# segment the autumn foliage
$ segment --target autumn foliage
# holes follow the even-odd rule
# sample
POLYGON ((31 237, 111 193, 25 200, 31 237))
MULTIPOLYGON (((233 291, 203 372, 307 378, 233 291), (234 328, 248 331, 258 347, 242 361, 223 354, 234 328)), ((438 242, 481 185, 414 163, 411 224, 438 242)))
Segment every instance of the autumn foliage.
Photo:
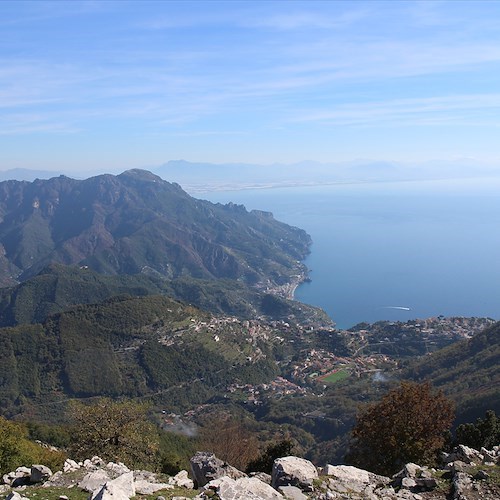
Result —
POLYGON ((434 392, 430 383, 417 384, 404 381, 399 387, 387 393, 380 402, 369 405, 358 414, 357 421, 352 431, 352 442, 346 460, 353 465, 381 474, 394 474, 406 463, 430 464, 434 461, 437 451, 444 446, 446 437, 454 418, 454 404, 440 392, 434 392))

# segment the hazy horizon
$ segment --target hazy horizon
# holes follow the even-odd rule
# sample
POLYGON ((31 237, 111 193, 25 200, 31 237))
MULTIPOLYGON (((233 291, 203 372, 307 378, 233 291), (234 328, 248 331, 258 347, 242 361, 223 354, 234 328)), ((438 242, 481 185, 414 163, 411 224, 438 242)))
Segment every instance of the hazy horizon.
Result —
MULTIPOLYGON (((177 183, 192 195, 196 196, 204 192, 217 191, 228 191, 240 189, 256 189, 272 187, 284 187, 383 182, 438 181, 464 179, 486 180, 500 177, 500 170, 488 164, 473 164, 465 160, 441 161, 408 164, 386 161, 357 160, 335 163, 324 163, 305 160, 288 164, 282 163, 265 164, 189 162, 185 160, 171 160, 160 165, 137 166, 132 168, 148 170, 167 181, 177 183)), ((55 170, 43 170, 18 168, 0 170, 0 181, 10 180, 29 181, 54 177, 61 175, 81 179, 107 174, 117 175, 128 169, 108 169, 73 172, 67 169, 55 170)))

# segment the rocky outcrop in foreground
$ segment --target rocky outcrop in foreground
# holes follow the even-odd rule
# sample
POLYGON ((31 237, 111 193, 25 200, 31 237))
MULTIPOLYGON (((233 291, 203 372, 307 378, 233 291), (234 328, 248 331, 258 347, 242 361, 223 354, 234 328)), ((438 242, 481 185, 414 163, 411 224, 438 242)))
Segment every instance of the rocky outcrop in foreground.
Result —
POLYGON ((443 454, 444 468, 434 469, 408 463, 391 478, 346 465, 331 465, 318 469, 310 461, 296 457, 285 457, 275 460, 271 475, 263 473, 245 474, 219 459, 213 453, 199 452, 191 459, 191 479, 185 470, 172 477, 164 476, 141 470, 131 470, 122 463, 104 463, 98 456, 80 463, 67 459, 62 470, 55 473, 43 465, 34 465, 30 468, 21 467, 3 477, 4 485, 0 485, 0 495, 9 500, 22 500, 35 497, 68 500, 68 495, 48 496, 42 492, 34 494, 34 489, 52 488, 44 491, 72 491, 79 490, 89 493, 88 500, 125 500, 143 495, 155 495, 158 500, 216 499, 223 500, 307 500, 361 499, 408 500, 443 499, 464 500, 492 500, 500 498, 500 448, 474 450, 465 446, 459 446, 451 454, 443 454))

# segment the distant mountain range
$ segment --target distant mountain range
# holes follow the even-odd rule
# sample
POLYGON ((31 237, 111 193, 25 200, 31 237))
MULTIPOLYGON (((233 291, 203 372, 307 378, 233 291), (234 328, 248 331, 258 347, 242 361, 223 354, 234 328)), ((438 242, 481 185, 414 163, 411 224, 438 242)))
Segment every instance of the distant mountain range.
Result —
POLYGON ((178 182, 190 192, 201 192, 210 190, 272 187, 301 186, 324 184, 382 182, 428 180, 477 177, 492 175, 491 171, 483 166, 479 166, 470 160, 432 162, 408 165, 387 161, 357 160, 348 162, 326 163, 307 161, 290 164, 259 165, 240 163, 217 164, 190 162, 182 160, 172 160, 159 167, 151 169, 159 176, 170 181, 178 182))
MULTIPOLYGON (((205 192, 213 190, 272 187, 303 186, 330 183, 353 183, 431 180, 498 176, 498 172, 474 159, 461 159, 446 161, 432 161, 408 164, 404 164, 392 161, 376 161, 368 159, 360 159, 351 161, 322 163, 314 161, 303 161, 289 164, 277 163, 267 165, 246 163, 230 163, 220 164, 204 162, 193 162, 182 160, 171 160, 160 166, 149 166, 148 170, 168 181, 178 183, 189 193, 205 192)), ((23 169, 11 169, 0 173, 0 180, 24 180, 47 179, 61 174, 59 172, 23 169)), ((79 172, 77 178, 92 176, 96 173, 79 172)), ((75 176, 75 172, 62 172, 71 177, 75 176)))
POLYGON ((45 170, 35 170, 20 168, 15 168, 4 171, 0 171, 0 181, 12 180, 25 181, 33 181, 36 179, 46 179, 58 176, 62 174, 62 172, 49 171, 45 170))
POLYGON ((118 175, 102 175, 83 180, 77 180, 62 176, 48 180, 24 181, 5 181, 0 183, 0 286, 13 285, 37 274, 50 263, 75 264, 88 267, 105 274, 159 273, 163 277, 229 278, 264 287, 282 286, 303 276, 304 268, 300 262, 308 252, 310 237, 302 230, 276 221, 270 213, 258 211, 248 212, 243 206, 214 204, 192 198, 177 185, 169 183, 147 171, 131 170, 118 175))

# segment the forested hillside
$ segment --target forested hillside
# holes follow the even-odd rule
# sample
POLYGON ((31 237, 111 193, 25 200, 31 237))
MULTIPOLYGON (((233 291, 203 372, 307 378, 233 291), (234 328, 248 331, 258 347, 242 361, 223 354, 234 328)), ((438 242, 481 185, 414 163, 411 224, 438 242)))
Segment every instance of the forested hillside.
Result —
POLYGON ((409 369, 404 372, 402 376, 420 380, 430 380, 435 386, 443 389, 457 404, 457 414, 460 422, 470 422, 484 415, 486 410, 491 409, 500 414, 500 321, 469 339, 455 343, 428 356, 415 360, 409 369))
POLYGON ((172 410, 187 408, 224 393, 230 384, 258 384, 271 381, 282 372, 278 362, 293 356, 294 350, 301 351, 301 342, 310 342, 300 326, 293 327, 283 322, 270 323, 254 320, 241 320, 231 316, 217 316, 163 296, 151 295, 144 297, 118 296, 96 304, 74 306, 61 313, 49 316, 43 324, 25 324, 0 329, 0 402, 4 414, 29 411, 30 406, 38 407, 70 397, 83 398, 106 395, 110 396, 147 397, 152 401, 165 404, 172 410), (287 330, 288 338, 282 338, 282 329, 287 330))
POLYGON ((161 276, 157 273, 126 275, 102 275, 90 269, 83 269, 77 266, 66 266, 59 264, 51 264, 38 275, 12 287, 0 288, 0 327, 11 326, 26 323, 40 323, 45 321, 49 315, 60 312, 73 305, 97 303, 118 295, 141 296, 160 294, 189 303, 212 313, 232 315, 247 319, 263 316, 273 319, 281 319, 299 321, 305 324, 318 322, 331 325, 331 321, 321 309, 257 290, 239 281, 227 279, 204 280, 187 276, 170 279, 161 276))
POLYGON ((253 285, 258 284, 263 288, 278 287, 303 278, 304 268, 300 262, 308 252, 310 238, 304 231, 276 221, 270 213, 255 211, 249 212, 242 206, 232 204, 222 205, 192 198, 176 184, 171 184, 146 171, 131 170, 117 176, 103 175, 80 181, 64 177, 29 182, 7 181, 0 183, 0 284, 11 285, 37 274, 50 263, 77 264, 107 274, 135 274, 141 272, 155 272, 166 277, 190 276, 200 278, 224 278, 237 279, 253 285))

